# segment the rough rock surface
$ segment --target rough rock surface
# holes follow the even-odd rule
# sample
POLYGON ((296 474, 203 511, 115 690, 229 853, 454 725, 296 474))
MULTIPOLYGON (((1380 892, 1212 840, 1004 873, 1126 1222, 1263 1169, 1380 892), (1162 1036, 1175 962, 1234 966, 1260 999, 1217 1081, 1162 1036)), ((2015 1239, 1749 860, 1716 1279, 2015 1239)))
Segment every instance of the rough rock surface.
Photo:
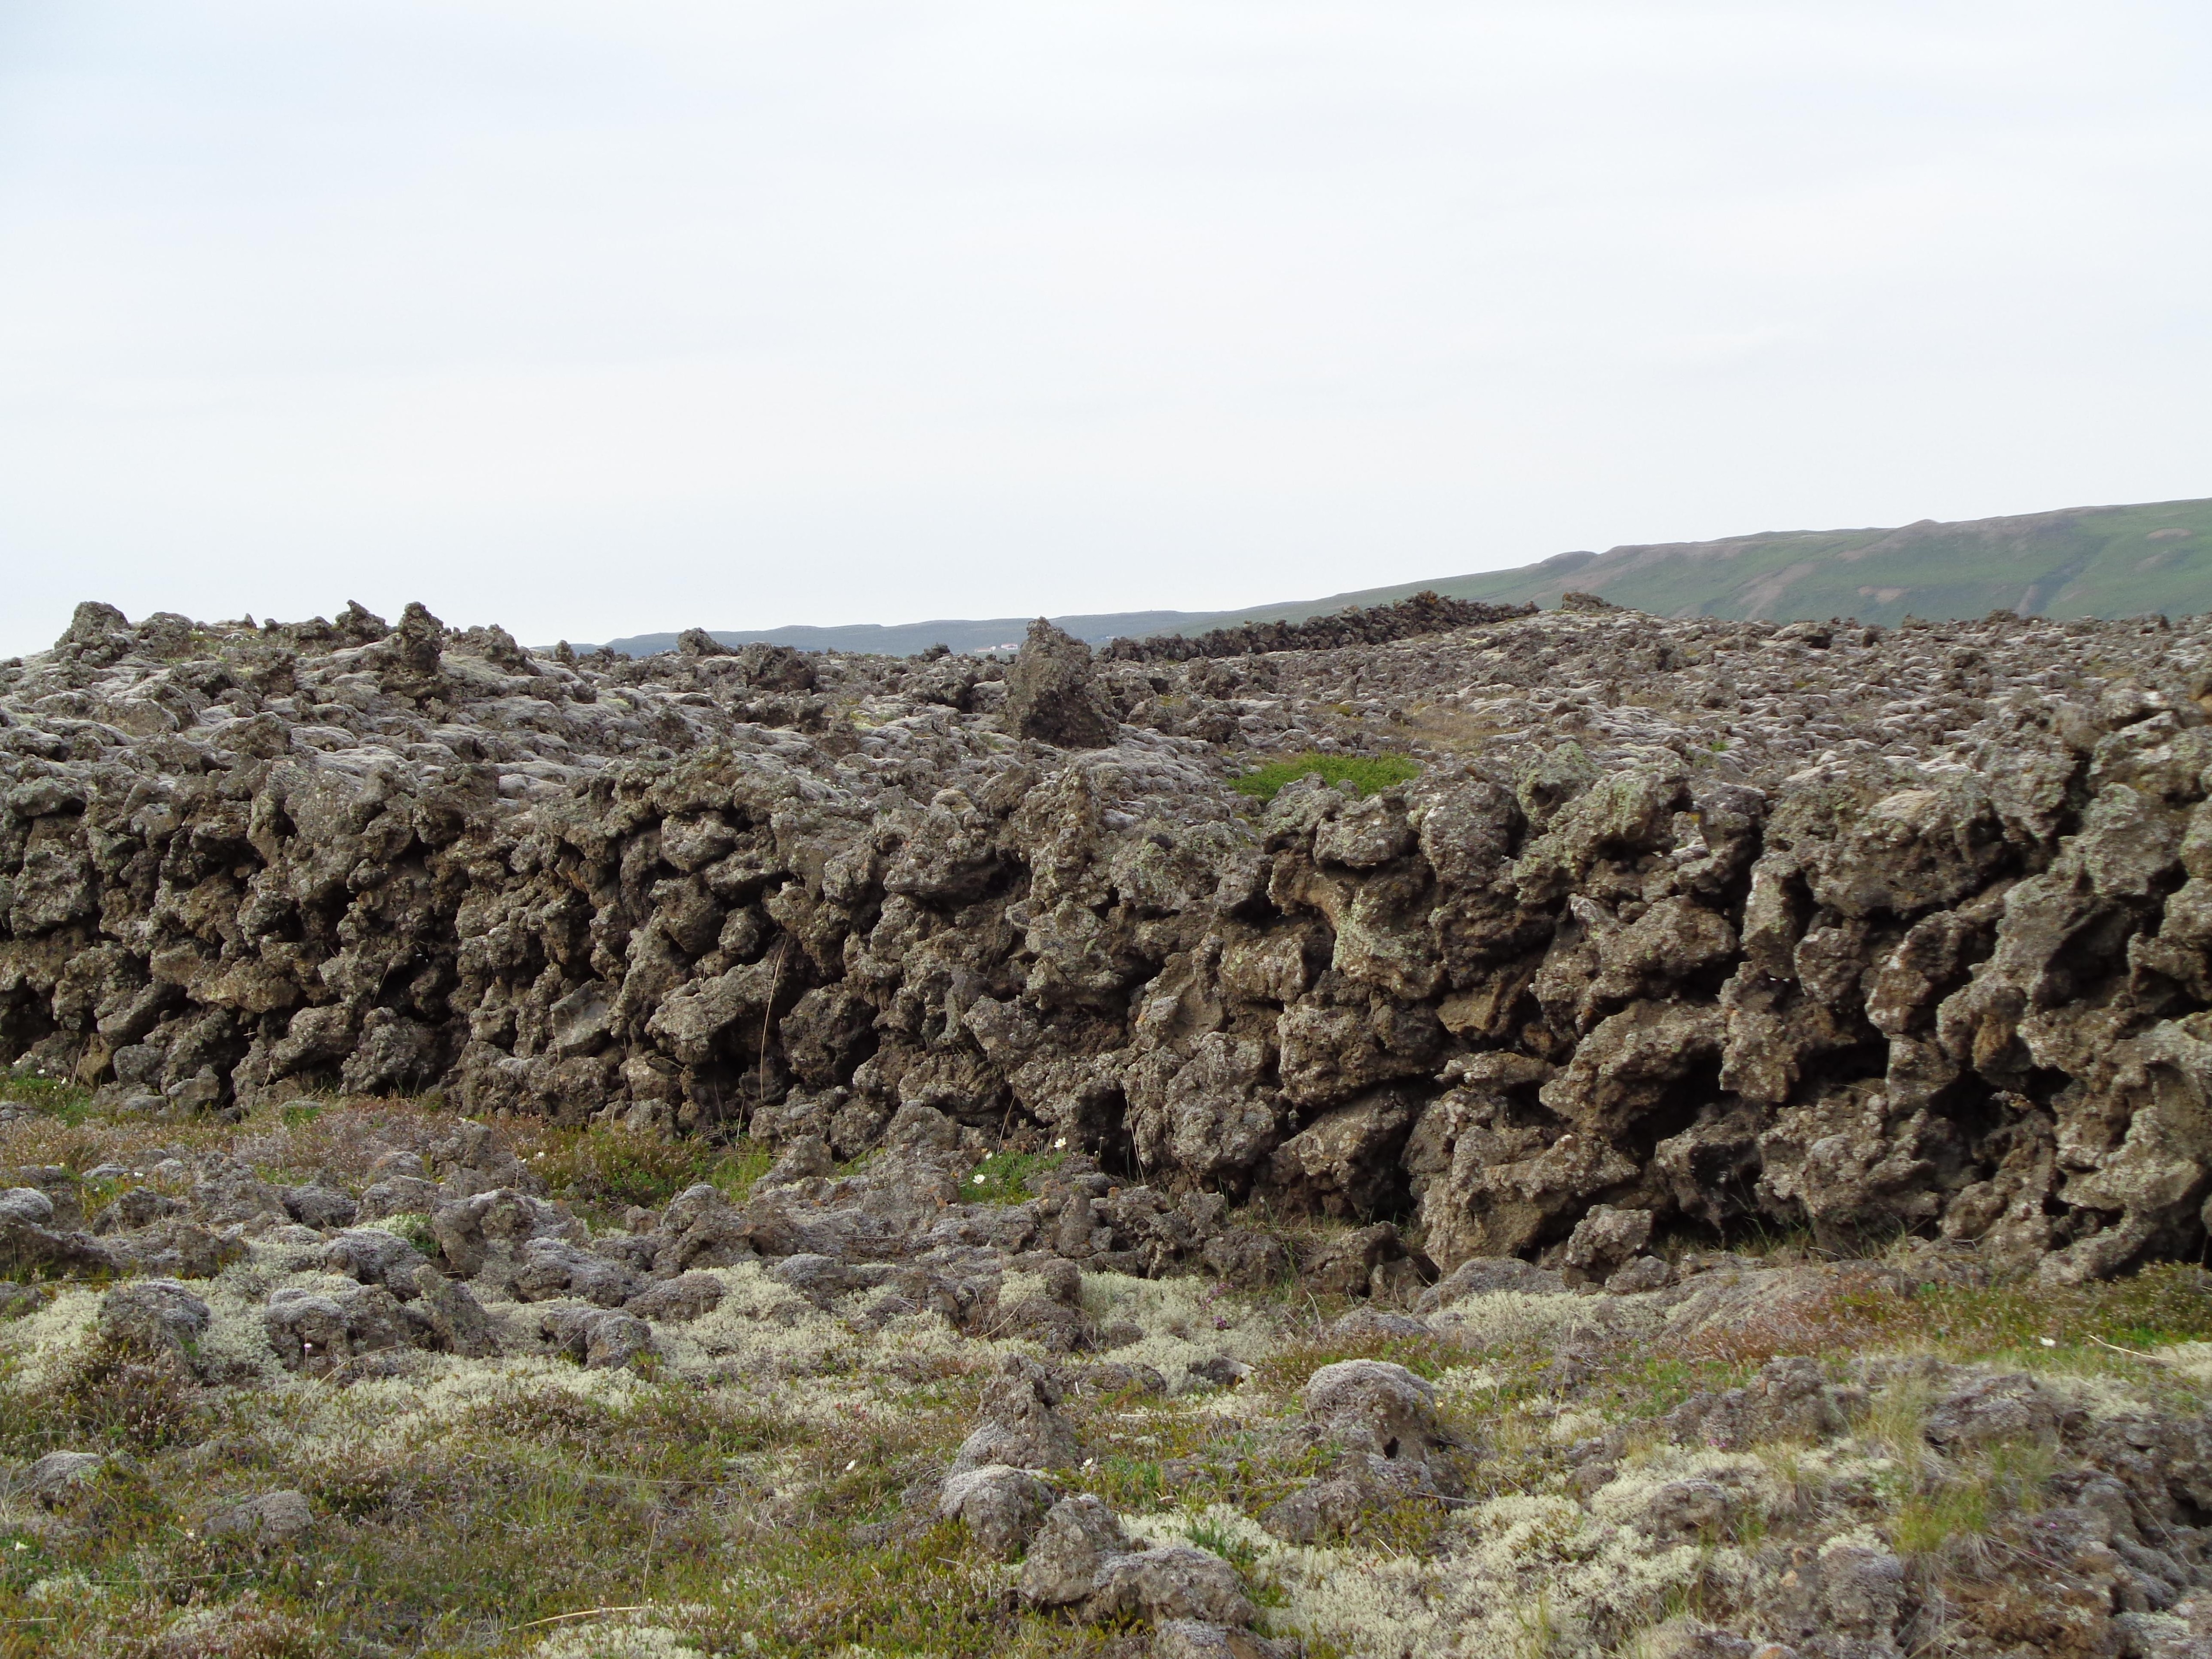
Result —
POLYGON ((1054 1501, 1054 1494, 1043 1480, 1025 1470, 1004 1464, 990 1464, 948 1476, 940 1492, 939 1514, 964 1522, 985 1551, 1003 1560, 1016 1559, 1026 1551, 1054 1501))
POLYGON ((1321 1368, 1308 1380, 1304 1396, 1308 1417, 1323 1431, 1351 1449, 1392 1461, 1425 1465, 1449 1446, 1449 1439, 1438 1424, 1433 1387, 1400 1364, 1369 1360, 1346 1360, 1321 1368))
MULTIPOLYGON (((158 1117, 207 1115, 314 1088, 444 1094, 478 1116, 505 1109, 676 1132, 736 1127, 793 1147, 786 1218, 704 1216, 672 1254, 700 1267, 753 1253, 890 1260, 917 1231, 880 1194, 826 1219, 805 1188, 926 1108, 958 1135, 1066 1139, 1124 1178, 1036 1210, 1036 1245, 1083 1263, 1206 1270, 1249 1283, 1277 1270, 1218 1198, 1419 1224, 1425 1262, 1381 1243, 1344 1273, 1395 1296, 1473 1257, 1519 1255, 1583 1276, 1645 1274, 1615 1214, 1714 1230, 1802 1224, 1832 1249, 1905 1231, 1978 1246, 1984 1261, 2077 1280, 2203 1248, 2212 1183, 2212 811, 2211 640, 2203 622, 2062 623, 2014 617, 1893 629, 1668 619, 1589 606, 1473 622, 1438 611, 1436 633, 1323 648, 1113 653, 1084 665, 1040 639, 1016 663, 685 651, 637 662, 533 657, 498 629, 451 630, 416 605, 393 627, 355 606, 331 623, 205 625, 87 604, 54 650, 0 667, 0 1055, 158 1117), (1271 755, 1387 749, 1419 759, 1418 778, 1363 799, 1305 781, 1258 809, 1231 781, 1271 755)), ((453 1267, 609 1307, 672 1264, 580 1265, 510 1180, 436 1194, 435 1227, 453 1267)), ((0 1200, 0 1250, 33 1273, 208 1270, 179 1236, 141 1260, 11 1194, 0 1200)), ((343 1224, 325 1197, 237 1182, 198 1206, 212 1228, 343 1224)), ((395 1169, 362 1216, 429 1210, 422 1174, 395 1169)), ((958 1298, 945 1274, 887 1294, 958 1298)))

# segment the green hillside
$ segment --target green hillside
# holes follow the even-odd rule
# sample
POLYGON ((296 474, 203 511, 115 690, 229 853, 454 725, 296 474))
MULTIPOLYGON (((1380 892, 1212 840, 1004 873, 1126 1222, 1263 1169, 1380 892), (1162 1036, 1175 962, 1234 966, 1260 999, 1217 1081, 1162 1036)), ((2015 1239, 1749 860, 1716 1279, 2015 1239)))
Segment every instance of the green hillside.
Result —
MULTIPOLYGON (((1054 617, 1067 631, 1097 644, 1123 635, 1194 634, 1248 622, 1300 621, 1348 608, 1392 603, 1427 589, 1454 599, 1555 605, 1568 588, 1592 592, 1622 605, 1663 615, 1777 619, 1843 617, 1891 625, 1910 614, 1927 618, 1978 617, 1998 609, 2059 617, 2124 617, 2160 611, 2176 616, 2212 611, 2212 499, 2081 508, 1947 524, 1927 520, 1902 528, 1765 532, 1708 542, 1647 544, 1559 555, 1532 565, 1212 613, 1151 611, 1054 617)), ((726 646, 761 641, 802 647, 910 654, 939 641, 963 652, 1004 647, 1020 639, 1027 620, 1007 618, 714 633, 726 646)), ((669 632, 611 641, 613 649, 634 656, 673 648, 677 635, 669 632)))
POLYGON ((1550 608, 1568 588, 1593 592, 1618 604, 1659 614, 1782 619, 1849 616, 1888 625, 1910 614, 1929 618, 1980 616, 1997 608, 2061 617, 2212 612, 2212 499, 2088 508, 1946 524, 1928 520, 1899 528, 1766 532, 1709 542, 1621 546, 1601 554, 1569 552, 1530 566, 1352 592, 1183 621, 1173 631, 1189 633, 1248 620, 1299 620, 1356 605, 1389 603, 1425 589, 1464 600, 1532 601, 1550 608))

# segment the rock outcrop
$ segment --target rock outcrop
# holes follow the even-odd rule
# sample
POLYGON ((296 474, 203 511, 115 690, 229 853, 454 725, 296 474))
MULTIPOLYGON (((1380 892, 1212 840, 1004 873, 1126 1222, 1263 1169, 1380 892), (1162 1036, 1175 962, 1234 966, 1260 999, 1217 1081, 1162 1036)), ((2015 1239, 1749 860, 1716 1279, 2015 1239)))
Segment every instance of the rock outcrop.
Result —
MULTIPOLYGON (((2212 1183, 2212 635, 2202 626, 2014 618, 1894 629, 1662 619, 1609 609, 1477 618, 1416 606, 1437 632, 1317 650, 1310 623, 1281 649, 1073 653, 1034 636, 1018 663, 687 651, 637 662, 534 657, 498 629, 450 629, 416 605, 394 628, 360 609, 301 625, 210 624, 86 605, 52 652, 0 666, 0 1055, 157 1116, 217 1113, 315 1088, 442 1094, 478 1116, 509 1109, 662 1133, 750 1132, 793 1150, 742 1219, 704 1204, 651 1263, 589 1260, 518 1179, 435 1184, 396 1166, 350 1215, 313 1191, 224 1189, 194 1209, 217 1228, 429 1214, 449 1266, 586 1306, 544 1340, 608 1356, 631 1340, 617 1305, 657 1279, 751 1253, 876 1261, 936 1224, 887 1188, 810 1197, 830 1164, 879 1146, 1066 1143, 1107 1171, 1028 1212, 1036 1248, 1085 1265, 1265 1280, 1280 1247, 1236 1227, 1237 1200, 1419 1227, 1421 1259, 1387 1228, 1330 1271, 1395 1296, 1475 1257, 1523 1256, 1578 1279, 1635 1272, 1653 1229, 1803 1225, 1836 1249, 1904 1231, 1975 1245, 1988 1262, 2077 1279, 2203 1249, 2212 1183), (1419 775, 1364 799, 1304 779, 1260 806, 1233 786, 1258 761, 1314 750, 1413 756, 1419 775)), ((435 1339, 411 1303, 417 1262, 343 1245, 331 1261, 361 1291, 280 1322, 300 1355, 435 1339)), ((112 1272, 121 1259, 24 1190, 0 1195, 6 1249, 27 1273, 112 1272)), ((958 1302, 957 1271, 883 1292, 958 1302)))

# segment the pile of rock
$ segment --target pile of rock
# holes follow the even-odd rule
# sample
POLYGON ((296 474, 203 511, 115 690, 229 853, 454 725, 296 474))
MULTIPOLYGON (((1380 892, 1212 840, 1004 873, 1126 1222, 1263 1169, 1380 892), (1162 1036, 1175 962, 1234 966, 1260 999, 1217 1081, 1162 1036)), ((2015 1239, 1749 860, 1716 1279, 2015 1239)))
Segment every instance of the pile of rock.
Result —
POLYGON ((1172 1655, 1236 1654, 1242 1659, 1264 1659, 1292 1650, 1250 1632, 1257 1611, 1237 1571, 1218 1553, 1190 1545, 1133 1540, 1110 1507, 1093 1494, 1061 1495, 1052 1477, 1073 1468, 1079 1450, 1074 1431, 1057 1412, 1062 1384, 1036 1363, 1014 1356, 986 1390, 977 1425, 935 1493, 938 1514, 963 1522, 983 1547, 1003 1560, 1020 1560, 1017 1589, 1024 1604, 1089 1621, 1139 1620, 1158 1627, 1157 1652, 1172 1655))

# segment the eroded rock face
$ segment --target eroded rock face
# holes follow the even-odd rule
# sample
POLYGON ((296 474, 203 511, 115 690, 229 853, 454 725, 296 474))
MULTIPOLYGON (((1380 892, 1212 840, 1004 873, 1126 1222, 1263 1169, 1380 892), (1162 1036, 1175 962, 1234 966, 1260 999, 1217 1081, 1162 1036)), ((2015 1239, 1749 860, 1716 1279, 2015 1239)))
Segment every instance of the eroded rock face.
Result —
MULTIPOLYGON (((1396 1296, 1471 1259, 1515 1255, 1581 1278, 1649 1277, 1631 1233, 1803 1224, 1834 1249, 1905 1230, 1975 1246, 1984 1261, 2075 1279, 2201 1248, 2212 1190, 2212 639, 2202 625, 2001 618, 1883 630, 1658 619, 1611 609, 1501 617, 1412 602, 1406 616, 1105 654, 1038 635, 1015 665, 690 649, 647 661, 539 659, 498 629, 450 630, 425 611, 254 629, 85 607, 52 651, 0 668, 0 1057, 100 1087, 134 1112, 182 1118, 326 1086, 366 1094, 439 1090, 478 1118, 505 1109, 660 1133, 746 1127, 789 1154, 745 1214, 706 1203, 647 1261, 602 1261, 538 1211, 529 1172, 469 1146, 383 1176, 360 1199, 210 1170, 189 1202, 198 1234, 144 1238, 183 1198, 151 1193, 94 1239, 29 1188, 0 1195, 0 1249, 26 1274, 213 1272, 229 1233, 428 1213, 450 1267, 535 1296, 615 1309, 659 1279, 762 1255, 889 1261, 933 1224, 888 1187, 832 1204, 811 1193, 831 1164, 917 1133, 1068 1142, 1123 1176, 1028 1212, 1035 1247, 1092 1265, 1261 1280, 1288 1265, 1207 1200, 1251 1197, 1355 1224, 1418 1224, 1422 1255, 1364 1261, 1366 1289, 1396 1296), (1230 783, 1256 760, 1317 748, 1414 754, 1420 775, 1365 799, 1302 781, 1259 811, 1230 783)), ((961 1275, 888 1294, 959 1302, 961 1275)))

